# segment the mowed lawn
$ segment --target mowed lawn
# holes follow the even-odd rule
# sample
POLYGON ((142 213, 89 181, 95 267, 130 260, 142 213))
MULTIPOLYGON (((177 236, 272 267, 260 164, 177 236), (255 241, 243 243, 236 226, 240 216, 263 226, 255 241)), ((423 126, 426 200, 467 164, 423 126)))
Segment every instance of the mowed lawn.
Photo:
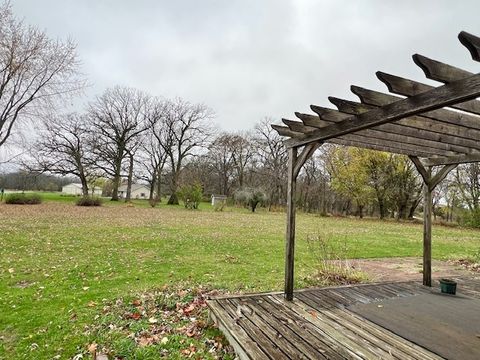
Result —
MULTIPOLYGON (((0 205, 0 359, 50 359, 59 354, 58 358, 70 358, 91 341, 84 332, 85 326, 92 323, 100 310, 90 304, 115 299, 124 295, 180 282, 187 285, 200 284, 228 291, 250 292, 281 289, 283 284, 285 214, 261 211, 253 214, 244 209, 227 208, 224 212, 215 212, 206 203, 197 211, 163 205, 155 209, 142 205, 108 204, 99 208, 76 207, 71 201, 50 201, 43 204, 31 206, 0 205)), ((404 256, 422 256, 422 225, 389 221, 326 218, 304 214, 297 214, 297 287, 303 286, 305 277, 314 272, 318 259, 307 242, 307 238, 323 238, 337 244, 340 249, 346 249, 349 257, 362 258, 404 256)), ((433 231, 433 257, 438 258, 457 258, 471 256, 480 250, 480 231, 436 226, 433 231)))

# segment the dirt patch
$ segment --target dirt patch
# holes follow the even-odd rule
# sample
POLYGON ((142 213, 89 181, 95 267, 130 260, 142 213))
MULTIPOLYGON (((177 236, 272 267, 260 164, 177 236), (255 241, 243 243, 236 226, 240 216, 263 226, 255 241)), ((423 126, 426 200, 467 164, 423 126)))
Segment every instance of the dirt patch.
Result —
MULTIPOLYGON (((391 281, 395 281, 422 280, 422 258, 415 258, 394 258, 372 259, 360 259, 352 260, 351 264, 354 269, 366 273, 370 281, 374 282, 391 281)), ((458 277, 471 276, 476 273, 469 271, 460 265, 444 261, 432 260, 432 277, 435 279, 447 277, 458 277)))

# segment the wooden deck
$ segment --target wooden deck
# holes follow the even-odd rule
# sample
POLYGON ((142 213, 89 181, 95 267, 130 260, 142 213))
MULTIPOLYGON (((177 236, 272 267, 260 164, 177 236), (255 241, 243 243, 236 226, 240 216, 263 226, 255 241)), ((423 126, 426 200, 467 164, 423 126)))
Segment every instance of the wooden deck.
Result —
MULTIPOLYGON (((398 282, 302 290, 295 292, 293 302, 285 301, 282 293, 273 293, 226 297, 213 299, 208 301, 211 317, 230 342, 240 359, 442 359, 433 348, 426 349, 368 320, 348 308, 353 306, 378 302, 378 306, 382 307, 381 302, 408 297, 439 292, 434 288, 427 288, 416 282, 398 282)), ((480 299, 480 279, 457 279, 459 291, 464 297, 480 299)), ((480 338, 478 352, 480 359, 480 338)), ((466 358, 459 353, 459 359, 466 358)), ((425 328, 426 332, 434 330, 425 328)))

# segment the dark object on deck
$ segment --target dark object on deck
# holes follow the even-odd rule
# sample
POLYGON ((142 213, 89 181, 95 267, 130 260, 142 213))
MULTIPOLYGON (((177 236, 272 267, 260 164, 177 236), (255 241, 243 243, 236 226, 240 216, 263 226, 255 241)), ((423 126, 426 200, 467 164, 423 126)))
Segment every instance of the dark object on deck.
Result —
POLYGON ((456 293, 456 288, 457 284, 455 281, 448 279, 441 279, 439 280, 440 284, 441 292, 444 293, 455 295, 456 293))

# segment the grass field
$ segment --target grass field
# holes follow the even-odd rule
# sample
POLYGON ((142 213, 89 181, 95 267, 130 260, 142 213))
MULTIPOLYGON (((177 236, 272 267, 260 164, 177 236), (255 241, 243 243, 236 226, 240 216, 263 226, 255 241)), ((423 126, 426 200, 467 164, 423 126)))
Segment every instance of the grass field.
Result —
MULTIPOLYGON (((55 195, 49 195, 43 204, 30 206, 0 205, 0 359, 68 359, 84 351, 88 345, 96 340, 93 333, 85 330, 91 324, 103 319, 101 304, 122 297, 134 296, 142 291, 180 283, 185 286, 201 285, 209 288, 247 292, 282 289, 283 281, 283 264, 285 214, 261 211, 252 215, 248 210, 227 208, 224 212, 215 212, 205 203, 197 212, 164 205, 153 209, 145 202, 136 202, 134 206, 107 202, 100 208, 86 208, 74 206, 75 197, 58 199, 55 195)), ((328 239, 347 252, 347 256, 358 258, 404 256, 422 256, 422 225, 389 221, 325 218, 300 213, 297 218, 296 287, 306 286, 305 278, 315 271, 317 260, 306 239, 320 237, 328 239)), ((458 258, 472 256, 480 249, 480 231, 436 226, 433 231, 433 258, 458 258)), ((153 358, 151 354, 139 352, 129 358, 142 359, 153 358)))

